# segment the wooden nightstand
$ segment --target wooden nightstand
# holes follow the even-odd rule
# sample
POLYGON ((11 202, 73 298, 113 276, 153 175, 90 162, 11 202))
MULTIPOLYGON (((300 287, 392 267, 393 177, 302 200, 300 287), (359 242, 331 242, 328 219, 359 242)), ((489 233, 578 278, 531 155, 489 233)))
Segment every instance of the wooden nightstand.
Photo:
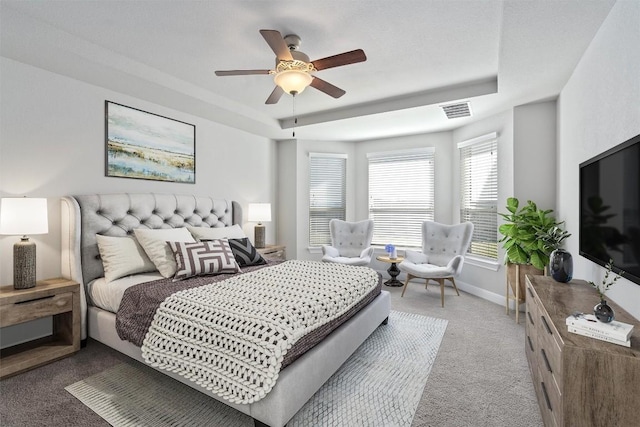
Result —
POLYGON ((257 250, 266 260, 281 261, 286 261, 286 246, 282 245, 267 245, 263 248, 257 248, 257 250))
POLYGON ((50 316, 53 316, 53 335, 41 338, 1 350, 0 355, 0 378, 20 373, 72 354, 80 349, 80 289, 78 283, 65 279, 60 279, 39 280, 34 288, 16 290, 11 286, 0 287, 0 327, 10 326, 50 316))

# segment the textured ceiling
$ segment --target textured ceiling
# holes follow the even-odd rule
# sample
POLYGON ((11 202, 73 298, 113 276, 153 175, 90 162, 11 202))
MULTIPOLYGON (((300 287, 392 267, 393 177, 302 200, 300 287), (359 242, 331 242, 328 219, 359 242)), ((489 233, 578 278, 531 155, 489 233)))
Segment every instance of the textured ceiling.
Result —
POLYGON ((313 60, 359 48, 364 49, 368 61, 321 71, 316 75, 348 92, 338 100, 310 88, 295 98, 296 138, 326 140, 359 140, 452 129, 518 105, 556 97, 615 1, 611 0, 457 1, 410 0, 242 1, 28 1, 1 0, 0 5, 1 31, 1 55, 6 57, 274 139, 290 138, 294 100, 286 94, 276 106, 263 104, 274 87, 270 75, 215 77, 214 70, 274 68, 274 54, 257 31, 270 28, 285 34, 295 33, 302 38, 301 50, 313 60), (458 100, 471 101, 473 117, 449 120, 437 105, 458 100))

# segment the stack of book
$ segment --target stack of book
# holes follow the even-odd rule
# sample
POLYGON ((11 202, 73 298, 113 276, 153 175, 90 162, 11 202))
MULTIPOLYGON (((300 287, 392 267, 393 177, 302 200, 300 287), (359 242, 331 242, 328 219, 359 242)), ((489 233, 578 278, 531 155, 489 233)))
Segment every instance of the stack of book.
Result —
POLYGON ((581 313, 572 315, 566 318, 566 322, 569 332, 593 338, 627 347, 631 347, 630 338, 633 329, 633 325, 615 321, 608 323, 599 322, 594 315, 581 313))

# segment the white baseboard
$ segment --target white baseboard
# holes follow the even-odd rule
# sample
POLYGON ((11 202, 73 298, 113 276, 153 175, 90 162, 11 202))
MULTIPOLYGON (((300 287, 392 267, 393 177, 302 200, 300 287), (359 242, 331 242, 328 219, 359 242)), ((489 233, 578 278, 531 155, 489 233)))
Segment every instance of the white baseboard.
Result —
MULTIPOLYGON (((459 280, 456 280, 456 285, 459 290, 476 296, 501 306, 505 308, 505 296, 500 294, 495 293, 459 280)), ((404 283, 406 277, 405 273, 402 273, 396 278, 404 283)), ((510 299, 509 304, 510 310, 515 310, 515 301, 510 299)), ((385 278, 389 276, 386 270, 377 270, 385 278)), ((519 308, 520 312, 525 312, 525 307, 522 303, 519 308)))
MULTIPOLYGON (((456 280, 456 284, 459 290, 463 291, 499 305, 503 307, 505 306, 505 296, 503 295, 497 294, 467 283, 456 280)), ((509 301, 510 310, 515 310, 515 302, 513 299, 509 301)), ((522 303, 519 308, 520 312, 525 312, 525 307, 522 303)))

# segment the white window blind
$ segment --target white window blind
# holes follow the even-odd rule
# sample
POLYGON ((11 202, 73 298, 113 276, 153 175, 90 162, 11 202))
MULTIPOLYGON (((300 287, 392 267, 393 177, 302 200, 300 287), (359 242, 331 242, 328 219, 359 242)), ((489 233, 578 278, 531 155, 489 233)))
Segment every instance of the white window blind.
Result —
POLYGON ((474 224, 474 232, 469 252, 471 254, 496 260, 498 255, 497 228, 498 178, 498 158, 497 133, 492 133, 477 138, 459 143, 458 147, 460 151, 461 194, 460 215, 461 222, 470 221, 474 224))
POLYGON ((331 243, 329 227, 329 221, 334 218, 344 220, 346 215, 346 155, 338 154, 310 153, 310 174, 309 227, 309 246, 318 246, 331 243))
POLYGON ((369 218, 374 220, 374 234, 372 244, 379 245, 392 244, 405 247, 422 247, 421 225, 424 220, 434 220, 434 171, 435 151, 433 147, 418 149, 393 152, 372 153, 368 154, 369 176, 369 218))

